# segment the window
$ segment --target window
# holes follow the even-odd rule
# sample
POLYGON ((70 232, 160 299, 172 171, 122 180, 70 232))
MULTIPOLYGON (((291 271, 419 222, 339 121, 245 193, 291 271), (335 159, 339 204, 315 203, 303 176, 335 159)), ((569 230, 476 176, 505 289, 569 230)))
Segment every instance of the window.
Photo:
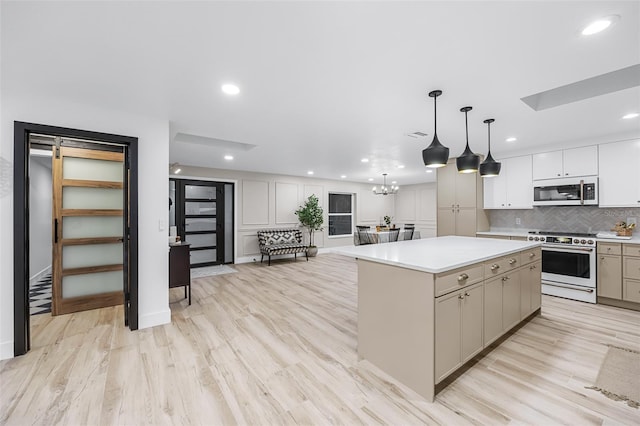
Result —
POLYGON ((329 226, 329 236, 348 236, 353 234, 353 198, 352 194, 329 193, 329 210, 328 214, 329 226))

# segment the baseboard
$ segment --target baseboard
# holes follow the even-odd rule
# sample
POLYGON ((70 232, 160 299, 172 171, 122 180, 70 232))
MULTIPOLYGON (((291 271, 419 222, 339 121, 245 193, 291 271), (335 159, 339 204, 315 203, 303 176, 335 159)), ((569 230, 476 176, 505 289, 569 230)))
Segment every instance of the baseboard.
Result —
POLYGON ((168 324, 171 322, 171 312, 169 308, 167 310, 144 315, 139 316, 139 329, 143 329, 161 325, 168 324))
POLYGON ((15 342, 11 341, 0 342, 0 360, 2 360, 9 359, 14 357, 14 343, 15 342))

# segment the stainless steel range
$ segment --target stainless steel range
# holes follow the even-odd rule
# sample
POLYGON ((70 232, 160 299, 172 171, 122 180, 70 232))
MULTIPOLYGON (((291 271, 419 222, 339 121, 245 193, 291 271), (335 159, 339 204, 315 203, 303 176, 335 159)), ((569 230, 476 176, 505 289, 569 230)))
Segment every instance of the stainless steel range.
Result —
POLYGON ((565 233, 536 231, 529 232, 528 241, 542 241, 542 293, 555 296, 592 303, 596 303, 596 245, 595 234, 577 233, 565 233))

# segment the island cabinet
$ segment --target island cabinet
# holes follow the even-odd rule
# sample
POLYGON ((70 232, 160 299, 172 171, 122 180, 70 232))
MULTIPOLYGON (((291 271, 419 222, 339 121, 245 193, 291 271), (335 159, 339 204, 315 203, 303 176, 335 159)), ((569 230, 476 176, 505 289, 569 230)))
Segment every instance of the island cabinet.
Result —
POLYGON ((492 342, 540 310, 540 244, 521 241, 495 240, 450 236, 430 239, 390 243, 385 248, 364 246, 338 248, 333 251, 358 258, 358 358, 367 360, 417 392, 429 401, 433 401, 437 385, 480 353, 486 350, 492 342))

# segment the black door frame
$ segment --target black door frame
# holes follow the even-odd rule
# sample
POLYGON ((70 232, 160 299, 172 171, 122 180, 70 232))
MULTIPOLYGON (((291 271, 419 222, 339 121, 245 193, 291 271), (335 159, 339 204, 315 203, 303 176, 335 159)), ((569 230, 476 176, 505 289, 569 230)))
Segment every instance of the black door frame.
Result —
POLYGON ((29 140, 32 133, 119 144, 125 147, 125 160, 130 168, 129 185, 129 210, 130 220, 128 232, 129 238, 128 258, 124 260, 129 263, 129 294, 125 294, 125 316, 128 312, 128 325, 131 330, 138 330, 138 138, 90 131, 15 121, 14 126, 14 171, 13 175, 14 209, 13 213, 14 237, 14 356, 24 355, 30 348, 29 278, 29 140))

